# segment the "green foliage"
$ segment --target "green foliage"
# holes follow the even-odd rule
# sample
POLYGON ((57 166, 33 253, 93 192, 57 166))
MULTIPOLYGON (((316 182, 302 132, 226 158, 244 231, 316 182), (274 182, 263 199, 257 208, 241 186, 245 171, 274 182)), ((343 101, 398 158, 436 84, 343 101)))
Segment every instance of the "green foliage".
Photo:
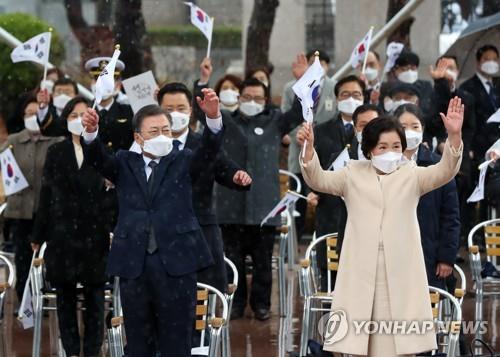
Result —
MULTIPOLYGON (((13 108, 19 95, 24 92, 35 88, 40 82, 43 76, 43 68, 36 64, 31 62, 26 62, 12 63, 10 56, 12 48, 0 40, 0 111, 8 115, 13 108)), ((22 13, 9 13, 0 15, 0 26, 17 38, 22 42, 40 33, 48 31, 51 26, 47 23, 31 15, 22 13)), ((55 29, 52 34, 51 48, 49 61, 55 65, 59 65, 64 57, 64 46, 55 29)))
MULTIPOLYGON (((173 25, 164 27, 152 28, 148 30, 152 45, 175 46, 194 46, 198 48, 205 48, 207 45, 207 41, 203 34, 198 29, 192 25, 173 25)), ((230 26, 225 26, 221 27, 214 27, 212 48, 241 48, 241 28, 230 26)))

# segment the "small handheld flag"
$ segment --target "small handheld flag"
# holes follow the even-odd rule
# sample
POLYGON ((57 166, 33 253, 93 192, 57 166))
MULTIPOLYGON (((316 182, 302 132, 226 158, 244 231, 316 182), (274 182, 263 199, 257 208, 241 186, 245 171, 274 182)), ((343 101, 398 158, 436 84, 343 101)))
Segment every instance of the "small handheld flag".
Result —
POLYGON ((0 158, 2 178, 4 189, 5 195, 8 196, 16 193, 21 191, 29 186, 29 185, 25 177, 21 171, 10 148, 8 148, 0 153, 0 158))
POLYGON ((37 63, 44 65, 48 62, 50 49, 51 35, 50 31, 35 36, 13 49, 11 53, 11 59, 13 63, 16 63, 25 61, 29 61, 37 63))
POLYGON ((349 163, 350 159, 349 153, 348 151, 348 147, 346 147, 339 155, 334 161, 328 170, 332 170, 337 171, 345 167, 349 163))
POLYGON ((28 278, 25 285, 23 292, 22 299, 19 309, 18 316, 18 320, 20 320, 22 324, 24 329, 28 329, 34 326, 34 314, 32 301, 31 280, 31 272, 33 268, 33 263, 35 258, 36 252, 33 252, 28 278))
POLYGON ((210 53, 212 38, 213 30, 214 18, 209 17, 207 13, 197 6, 191 2, 183 2, 190 7, 191 11, 191 20, 192 24, 200 30, 208 40, 207 57, 208 58, 210 57, 210 53))
POLYGON ((300 196, 291 192, 287 192, 286 194, 281 200, 268 214, 263 220, 261 223, 261 227, 270 219, 276 217, 288 208, 300 198, 300 196))
POLYGON ((373 29, 373 25, 360 43, 359 42, 353 50, 351 54, 350 61, 352 68, 357 68, 361 61, 363 61, 362 73, 364 73, 366 66, 366 62, 370 47, 372 37, 373 29))
POLYGON ((114 80, 114 76, 116 64, 119 57, 121 53, 120 49, 120 45, 116 45, 115 50, 112 57, 110 61, 102 71, 99 76, 96 82, 95 87, 95 99, 93 107, 94 109, 96 105, 101 103, 103 97, 107 96, 113 93, 115 84, 114 80))

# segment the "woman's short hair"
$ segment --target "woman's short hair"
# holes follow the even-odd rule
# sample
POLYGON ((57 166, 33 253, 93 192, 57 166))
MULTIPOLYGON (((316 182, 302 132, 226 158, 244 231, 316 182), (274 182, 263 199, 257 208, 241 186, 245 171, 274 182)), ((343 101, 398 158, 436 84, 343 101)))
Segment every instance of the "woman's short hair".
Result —
POLYGON ((88 108, 89 106, 90 108, 90 103, 87 99, 82 96, 77 96, 73 98, 65 105, 65 106, 62 111, 60 117, 61 120, 67 120, 69 116, 76 106, 77 104, 82 103, 86 104, 88 108))
POLYGON ((411 103, 407 103, 399 106, 395 111, 393 115, 399 121, 400 117, 405 113, 409 113, 413 115, 419 120, 422 127, 426 126, 425 125, 422 110, 416 105, 411 103))
POLYGON ((231 74, 226 74, 226 75, 219 79, 214 88, 215 91, 217 95, 219 95, 221 90, 222 84, 226 81, 228 81, 232 83, 236 88, 240 89, 242 83, 242 79, 239 77, 235 75, 231 74))
POLYGON ((372 120, 367 124, 363 130, 362 135, 363 139, 361 144, 361 148, 364 156, 367 158, 371 158, 371 152, 377 145, 379 141, 381 133, 395 132, 399 135, 401 142, 403 153, 406 149, 407 145, 405 133, 403 128, 400 123, 391 116, 382 116, 372 120))

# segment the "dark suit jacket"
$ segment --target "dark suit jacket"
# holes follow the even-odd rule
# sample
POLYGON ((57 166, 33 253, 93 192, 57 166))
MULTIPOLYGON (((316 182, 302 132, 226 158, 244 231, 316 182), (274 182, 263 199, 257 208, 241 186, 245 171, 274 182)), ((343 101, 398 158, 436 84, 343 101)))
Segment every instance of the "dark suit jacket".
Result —
MULTIPOLYGON (((351 140, 355 140, 357 138, 347 138, 342 120, 338 114, 337 117, 333 119, 318 125, 314 128, 315 142, 315 149, 318 155, 322 168, 326 170, 329 169, 333 161, 351 140)), ((341 197, 319 193, 319 201, 316 210, 316 234, 319 236, 330 233, 338 232, 339 228, 340 211, 343 204, 341 197)))
POLYGON ((109 233, 105 215, 103 215, 105 194, 104 179, 85 159, 80 169, 78 168, 73 144, 69 138, 61 142, 55 144, 49 148, 44 168, 40 198, 40 202, 35 221, 33 241, 40 244, 46 241, 48 245, 45 256, 48 280, 55 284, 79 282, 93 284, 104 283, 106 259, 109 251, 109 233))
POLYGON ((464 153, 463 157, 459 174, 467 179, 468 183, 471 172, 471 166, 470 157, 468 153, 472 148, 474 137, 476 130, 476 120, 474 102, 473 96, 461 88, 459 88, 452 92, 446 79, 439 79, 434 82, 434 91, 432 99, 432 118, 429 124, 433 127, 433 131, 439 142, 444 142, 447 137, 447 133, 439 113, 446 114, 450 99, 456 96, 460 97, 465 107, 464 118, 464 123, 462 129, 462 137, 464 145, 464 153))
MULTIPOLYGON (((460 88, 462 90, 469 93, 474 99, 474 103, 476 126, 476 133, 472 142, 472 150, 475 152, 475 159, 482 160, 487 149, 489 148, 487 139, 488 135, 488 129, 486 123, 487 119, 496 111, 492 104, 489 96, 486 90, 478 76, 475 75, 463 83, 460 88)), ((500 97, 500 88, 495 87, 497 98, 500 97)))
MULTIPOLYGON (((217 155, 215 162, 207 165, 207 169, 203 170, 198 180, 193 183, 193 206, 200 225, 217 225, 217 220, 213 202, 214 186, 214 182, 234 190, 249 190, 250 186, 244 187, 237 185, 233 182, 233 178, 236 172, 243 169, 237 164, 228 158, 224 150, 220 150, 217 155)), ((186 142, 185 147, 193 151, 199 148, 202 143, 202 135, 189 130, 186 142)))
POLYGON ((99 139, 84 147, 87 160, 105 177, 115 183, 119 202, 119 215, 107 267, 107 273, 128 279, 134 279, 142 273, 151 225, 153 226, 160 258, 168 274, 174 276, 180 276, 195 272, 214 263, 201 230, 192 205, 192 182, 196 182, 207 165, 214 161, 222 141, 224 129, 215 136, 209 129, 204 131, 201 144, 194 152, 188 149, 180 151, 175 150, 160 160, 151 198, 148 192, 148 187, 143 155, 123 149, 114 155, 109 154, 99 139))
MULTIPOLYGON (((133 114, 131 106, 119 103, 115 100, 108 111, 99 111, 100 122, 99 125, 99 132, 100 140, 113 152, 120 150, 128 150, 133 142, 133 126, 132 124, 133 114)), ((50 105, 48 114, 41 124, 41 131, 43 135, 50 136, 64 136, 68 135, 67 125, 66 120, 61 120, 57 115, 54 107, 50 105)))
MULTIPOLYGON (((424 255, 428 280, 429 284, 437 287, 444 288, 445 284, 444 279, 437 279, 435 275, 437 264, 441 262, 453 265, 455 261, 459 246, 460 228, 460 221, 459 204, 455 179, 445 185, 424 195, 420 199, 417 209, 417 215, 420 229, 422 246, 424 255)), ((439 162, 440 156, 432 152, 424 146, 420 145, 417 160, 417 166, 429 166, 439 162)))

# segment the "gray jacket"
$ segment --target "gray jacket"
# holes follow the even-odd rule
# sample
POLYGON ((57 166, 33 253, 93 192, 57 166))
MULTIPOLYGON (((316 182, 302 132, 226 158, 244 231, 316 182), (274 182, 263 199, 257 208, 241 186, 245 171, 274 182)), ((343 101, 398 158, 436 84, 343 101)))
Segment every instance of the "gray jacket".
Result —
POLYGON ((16 219, 33 219, 33 214, 38 207, 43 169, 45 162, 47 150, 53 144, 64 139, 61 137, 48 137, 40 135, 37 140, 32 140, 29 131, 25 129, 17 133, 8 136, 7 143, 3 146, 2 150, 10 147, 14 157, 29 186, 23 190, 7 197, 7 206, 5 212, 5 218, 16 219))
MULTIPOLYGON (((320 98, 316 112, 314 115, 314 123, 320 124, 334 118, 336 111, 336 98, 334 92, 335 83, 332 79, 327 77, 323 83, 320 94, 320 98)), ((288 170, 293 173, 300 174, 300 168, 298 159, 300 151, 300 148, 296 140, 296 129, 290 133, 291 141, 289 148, 288 163, 288 170)), ((282 99, 281 110, 285 112, 291 109, 295 96, 292 87, 295 83, 295 81, 291 81, 285 85, 282 99)))
MULTIPOLYGON (((217 185, 216 190, 216 198, 218 222, 224 224, 259 225, 263 219, 279 201, 280 197, 279 174, 279 157, 281 138, 303 122, 302 114, 299 101, 295 101, 292 110, 283 114, 277 109, 267 109, 257 116, 247 117, 236 111, 232 113, 223 110, 223 121, 225 128, 223 147, 229 158, 245 169, 254 180, 249 191, 236 191, 217 185)), ((279 224, 279 217, 268 221, 267 225, 275 226, 279 224)))

